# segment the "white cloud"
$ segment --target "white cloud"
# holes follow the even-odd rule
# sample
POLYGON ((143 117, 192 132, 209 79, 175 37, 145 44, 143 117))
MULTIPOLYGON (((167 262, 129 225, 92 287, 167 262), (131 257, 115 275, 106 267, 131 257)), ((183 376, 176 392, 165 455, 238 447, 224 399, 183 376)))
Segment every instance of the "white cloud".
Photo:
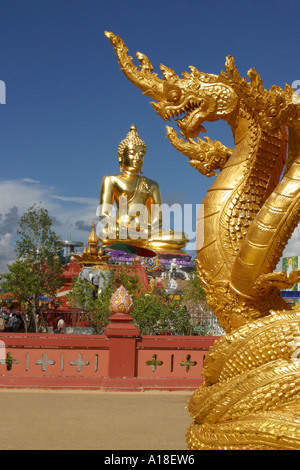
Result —
POLYGON ((94 198, 85 197, 81 197, 63 196, 53 195, 52 198, 58 200, 68 202, 74 202, 80 204, 85 204, 89 205, 91 204, 94 206, 98 204, 98 200, 94 198))
POLYGON ((5 234, 0 236, 0 273, 3 273, 7 271, 7 265, 14 261, 15 257, 15 252, 13 246, 12 240, 13 238, 12 234, 7 233, 5 234))
POLYGON ((291 236, 287 245, 283 252, 282 256, 279 261, 276 267, 275 271, 282 271, 282 258, 288 257, 299 256, 300 256, 300 225, 298 225, 291 236))
MULTIPOLYGON (((298 225, 294 231, 283 253, 282 257, 300 256, 300 225, 298 225)), ((282 266, 280 260, 279 264, 280 268, 281 271, 282 266)))
POLYGON ((20 180, 26 183, 36 184, 40 184, 40 181, 29 178, 23 178, 20 180))
POLYGON ((300 256, 300 241, 299 236, 295 231, 287 246, 283 253, 283 257, 296 256, 300 256))
POLYGON ((25 212, 35 203, 40 204, 48 210, 53 219, 53 228, 57 234, 63 239, 67 239, 70 233, 73 240, 86 242, 89 233, 79 228, 86 227, 91 227, 93 219, 96 217, 96 211, 98 203, 97 198, 67 196, 67 197, 55 194, 55 188, 44 185, 38 181, 27 178, 22 179, 0 180, 0 272, 6 271, 7 263, 14 260, 14 249, 16 222, 11 216, 13 207, 15 215, 16 209, 19 217, 25 212), (84 224, 77 224, 78 221, 84 222, 84 224))

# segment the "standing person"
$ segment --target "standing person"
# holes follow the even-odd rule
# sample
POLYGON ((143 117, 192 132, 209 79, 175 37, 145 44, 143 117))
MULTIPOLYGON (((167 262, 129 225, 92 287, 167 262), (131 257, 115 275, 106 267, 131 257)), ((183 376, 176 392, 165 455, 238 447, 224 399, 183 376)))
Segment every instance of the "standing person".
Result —
POLYGON ((58 334, 65 334, 66 332, 66 328, 64 320, 62 316, 61 316, 58 322, 57 326, 58 334))
POLYGON ((5 324, 5 331, 11 332, 12 330, 13 325, 14 321, 14 318, 12 313, 10 313, 8 319, 5 324))

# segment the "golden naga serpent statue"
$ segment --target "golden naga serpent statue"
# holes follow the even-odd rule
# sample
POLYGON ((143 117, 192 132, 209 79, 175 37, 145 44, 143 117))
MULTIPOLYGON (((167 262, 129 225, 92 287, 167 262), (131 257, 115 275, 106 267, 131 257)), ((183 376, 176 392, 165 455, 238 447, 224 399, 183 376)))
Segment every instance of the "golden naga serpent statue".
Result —
POLYGON ((207 301, 214 310, 226 334, 213 345, 206 358, 203 371, 204 383, 190 399, 188 409, 194 421, 187 431, 187 444, 189 449, 300 449, 300 358, 300 311, 290 308, 281 297, 280 289, 289 287, 299 280, 299 270, 287 276, 285 272, 273 272, 291 235, 299 222, 300 204, 300 107, 293 88, 287 85, 284 90, 275 85, 267 92, 258 73, 252 68, 248 73, 249 80, 241 77, 232 57, 227 57, 224 71, 217 75, 203 73, 192 67, 179 78, 171 68, 161 65, 162 78, 153 72, 152 64, 144 54, 136 53, 141 66, 135 66, 123 41, 113 33, 105 32, 116 52, 121 69, 129 80, 155 101, 152 106, 164 120, 176 119, 182 138, 171 128, 167 126, 167 136, 174 147, 190 159, 190 164, 205 176, 217 175, 204 200, 204 221, 204 245, 197 248, 197 263, 199 275, 207 296, 207 301), (227 121, 232 130, 235 146, 233 150, 226 147, 221 142, 197 138, 200 132, 205 130, 202 125, 204 121, 212 122, 221 119, 227 121))

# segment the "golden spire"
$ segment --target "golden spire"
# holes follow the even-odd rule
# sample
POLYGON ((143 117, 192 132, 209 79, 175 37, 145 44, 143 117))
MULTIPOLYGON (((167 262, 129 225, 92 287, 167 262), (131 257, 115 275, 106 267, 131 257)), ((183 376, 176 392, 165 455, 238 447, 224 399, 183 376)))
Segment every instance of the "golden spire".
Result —
POLYGON ((93 219, 91 235, 86 239, 89 247, 88 250, 85 244, 84 249, 81 255, 73 254, 74 258, 81 264, 85 266, 91 266, 98 267, 102 269, 109 269, 107 262, 111 255, 106 255, 103 251, 101 243, 98 251, 97 248, 100 241, 95 231, 95 224, 93 219))
POLYGON ((98 244, 99 243, 99 239, 96 234, 94 221, 93 219, 92 229, 91 233, 87 241, 89 246, 89 253, 96 253, 98 244))

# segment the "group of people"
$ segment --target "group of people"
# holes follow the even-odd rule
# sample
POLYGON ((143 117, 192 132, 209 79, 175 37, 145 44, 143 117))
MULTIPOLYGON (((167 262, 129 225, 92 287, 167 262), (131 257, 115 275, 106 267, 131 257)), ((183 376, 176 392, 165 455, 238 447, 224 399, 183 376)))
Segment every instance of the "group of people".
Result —
POLYGON ((22 316, 18 313, 14 312, 12 313, 3 315, 4 325, 4 331, 9 332, 15 332, 22 328, 23 326, 23 321, 22 316))
MULTIPOLYGON (((21 314, 17 312, 14 312, 10 313, 5 313, 2 315, 4 327, 4 331, 7 332, 16 332, 22 330, 24 327, 24 322, 21 314)), ((54 332, 56 334, 65 334, 66 332, 66 325, 63 316, 60 316, 60 317, 57 323, 57 327, 54 332)))

